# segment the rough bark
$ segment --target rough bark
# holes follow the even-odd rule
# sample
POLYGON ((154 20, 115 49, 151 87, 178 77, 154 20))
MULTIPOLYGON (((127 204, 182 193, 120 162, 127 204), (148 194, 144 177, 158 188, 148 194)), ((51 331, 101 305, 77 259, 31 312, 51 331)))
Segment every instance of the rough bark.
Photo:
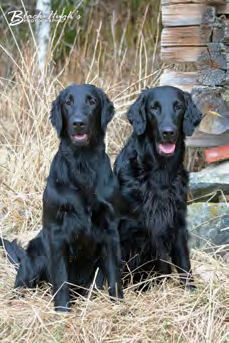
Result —
POLYGON ((215 43, 219 43, 224 42, 225 37, 226 33, 226 22, 225 17, 220 17, 222 18, 217 18, 214 24, 213 29, 212 42, 215 43))
POLYGON ((216 16, 215 8, 213 7, 208 7, 204 13, 203 14, 200 26, 199 33, 202 40, 207 43, 211 42, 213 31, 213 25, 215 21, 215 14, 216 16))
POLYGON ((204 115, 202 120, 199 126, 199 130, 206 133, 213 134, 220 134, 228 130, 229 130, 229 102, 225 100, 224 95, 226 89, 221 87, 215 88, 197 86, 192 89, 192 95, 193 99, 204 115))
POLYGON ((198 56, 197 60, 198 82, 206 86, 218 86, 222 84, 226 77, 227 69, 227 58, 223 48, 222 44, 213 43, 209 43, 204 51, 198 56))
POLYGON ((50 14, 51 10, 51 1, 49 0, 44 1, 42 0, 37 0, 36 6, 36 10, 39 14, 40 10, 43 14, 46 20, 38 21, 36 23, 36 29, 38 44, 38 60, 41 73, 43 74, 45 69, 47 53, 48 48, 48 44, 50 36, 50 23, 47 19, 50 14))

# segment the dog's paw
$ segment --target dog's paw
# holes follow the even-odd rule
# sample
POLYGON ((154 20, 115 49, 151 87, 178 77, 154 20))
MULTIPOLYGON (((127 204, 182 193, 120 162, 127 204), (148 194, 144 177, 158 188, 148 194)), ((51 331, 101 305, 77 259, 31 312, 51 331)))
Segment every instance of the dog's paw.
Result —
POLYGON ((67 307, 61 306, 55 306, 55 311, 59 313, 69 313, 70 312, 70 308, 66 306, 67 307))
POLYGON ((189 284, 184 287, 189 291, 193 292, 196 291, 196 286, 195 285, 191 285, 189 284))

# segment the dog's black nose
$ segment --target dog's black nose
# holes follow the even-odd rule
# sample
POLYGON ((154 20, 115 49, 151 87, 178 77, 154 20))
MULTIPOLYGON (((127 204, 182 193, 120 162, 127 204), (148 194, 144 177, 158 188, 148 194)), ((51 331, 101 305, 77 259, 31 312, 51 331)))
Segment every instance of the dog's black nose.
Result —
POLYGON ((78 119, 74 120, 73 124, 74 128, 80 129, 84 128, 85 124, 81 119, 78 119))
POLYGON ((174 138, 175 134, 175 133, 172 128, 165 128, 162 132, 163 138, 166 139, 170 140, 174 138))

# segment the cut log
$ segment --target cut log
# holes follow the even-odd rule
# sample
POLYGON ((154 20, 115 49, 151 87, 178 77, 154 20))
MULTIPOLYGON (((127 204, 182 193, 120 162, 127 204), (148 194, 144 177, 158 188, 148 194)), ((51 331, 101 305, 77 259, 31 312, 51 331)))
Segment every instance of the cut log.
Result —
POLYGON ((225 24, 225 32, 223 42, 224 44, 229 45, 229 19, 226 19, 225 24))
POLYGON ((206 40, 202 39, 200 35, 200 26, 189 26, 187 27, 175 27, 165 28, 162 30, 161 41, 161 46, 167 47, 170 46, 206 46, 206 40))
POLYGON ((229 20, 224 17, 226 16, 217 17, 215 14, 215 7, 214 10, 211 6, 204 14, 202 18, 202 21, 200 25, 200 35, 203 42, 208 43, 226 43, 227 39, 229 42, 229 20))
POLYGON ((215 7, 207 7, 202 16, 201 23, 214 23, 215 19, 216 13, 215 7))
MULTIPOLYGON (((226 77, 225 81, 228 80, 229 72, 229 51, 227 54, 226 52, 226 56, 227 70, 226 77)), ((228 48, 229 50, 229 45, 228 48)))
MULTIPOLYGON (((222 97, 225 91, 222 87, 214 88, 199 86, 193 88, 191 93, 194 101, 203 114, 203 118, 198 128, 202 132, 214 134, 220 134, 228 130, 229 130, 229 103, 222 97)), ((224 143, 227 144, 228 142, 224 143)))
POLYGON ((220 44, 213 43, 209 43, 204 51, 198 56, 197 60, 198 82, 204 85, 208 86, 212 86, 221 85, 226 78, 227 66, 226 54, 222 51, 224 47, 220 44))
POLYGON ((185 26, 198 25, 201 23, 203 14, 205 13, 208 8, 209 7, 203 4, 178 4, 176 5, 162 6, 162 20, 163 26, 167 27, 174 26, 185 26))
POLYGON ((186 84, 191 84, 196 83, 197 77, 197 72, 185 72, 177 71, 170 69, 165 69, 164 72, 161 77, 161 83, 165 85, 166 84, 182 83, 182 82, 186 84))
MULTIPOLYGON (((224 109, 224 116, 218 116, 214 114, 210 111, 204 115, 204 116, 199 126, 199 130, 206 133, 216 134, 220 134, 224 132, 229 129, 229 118, 228 114, 224 109)), ((208 106, 214 107, 214 103, 212 106, 213 99, 208 102, 204 102, 206 103, 202 106, 204 107, 208 106), (210 102, 210 106, 209 105, 210 102)), ((221 105, 222 109, 223 105, 221 105)))
POLYGON ((184 91, 191 92, 192 88, 197 85, 197 72, 183 72, 166 69, 162 75, 160 79, 160 85, 170 85, 181 89, 184 91))
POLYGON ((229 87, 229 70, 226 75, 226 77, 223 83, 223 86, 229 87))
POLYGON ((226 33, 226 23, 225 18, 217 18, 217 19, 214 24, 213 29, 212 41, 215 43, 225 42, 224 41, 226 33))
POLYGON ((205 148, 219 146, 228 144, 229 140, 229 132, 225 132, 219 135, 211 134, 207 134, 196 130, 195 134, 191 137, 187 137, 186 140, 186 146, 189 147, 194 147, 205 148))
POLYGON ((214 42, 218 43, 220 42, 229 44, 229 19, 225 21, 225 18, 218 18, 214 16, 215 11, 212 11, 212 7, 211 9, 205 16, 202 23, 198 26, 176 27, 167 27, 162 30, 161 41, 161 46, 167 47, 170 46, 204 46, 208 43, 214 42), (209 15, 208 21, 203 21, 207 19, 207 14, 209 15))
POLYGON ((229 159, 229 145, 225 145, 225 146, 216 147, 208 149, 205 150, 205 153, 206 161, 208 164, 225 160, 225 159, 229 159))
POLYGON ((198 56, 207 48, 203 47, 188 47, 190 48, 184 47, 162 47, 161 50, 161 58, 162 62, 171 63, 193 62, 197 62, 198 56))
POLYGON ((215 8, 213 7, 208 7, 206 11, 203 14, 200 26, 200 28, 199 32, 200 36, 205 43, 207 43, 211 42, 212 35, 213 31, 213 25, 215 21, 215 8))
POLYGON ((166 5, 177 4, 181 3, 184 4, 197 3, 202 4, 213 5, 217 6, 218 5, 225 5, 227 1, 225 0, 161 0, 162 5, 166 5))
POLYGON ((216 10, 217 14, 227 14, 228 16, 229 12, 229 3, 225 4, 227 5, 220 5, 216 7, 216 10))
POLYGON ((195 134, 191 137, 187 137, 186 140, 186 146, 189 147, 195 147, 205 148, 219 146, 228 144, 229 140, 229 132, 225 132, 221 134, 217 135, 213 134, 207 134, 196 130, 195 134))

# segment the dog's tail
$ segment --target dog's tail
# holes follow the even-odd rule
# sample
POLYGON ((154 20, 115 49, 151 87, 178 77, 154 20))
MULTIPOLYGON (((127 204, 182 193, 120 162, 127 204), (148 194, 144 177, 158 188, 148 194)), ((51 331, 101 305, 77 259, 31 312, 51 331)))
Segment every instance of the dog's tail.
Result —
POLYGON ((16 239, 11 242, 7 240, 0 237, 0 247, 3 247, 5 250, 7 257, 10 262, 10 263, 14 265, 15 269, 18 269, 20 264, 21 259, 26 255, 26 253, 25 249, 23 249, 17 241, 16 239))

